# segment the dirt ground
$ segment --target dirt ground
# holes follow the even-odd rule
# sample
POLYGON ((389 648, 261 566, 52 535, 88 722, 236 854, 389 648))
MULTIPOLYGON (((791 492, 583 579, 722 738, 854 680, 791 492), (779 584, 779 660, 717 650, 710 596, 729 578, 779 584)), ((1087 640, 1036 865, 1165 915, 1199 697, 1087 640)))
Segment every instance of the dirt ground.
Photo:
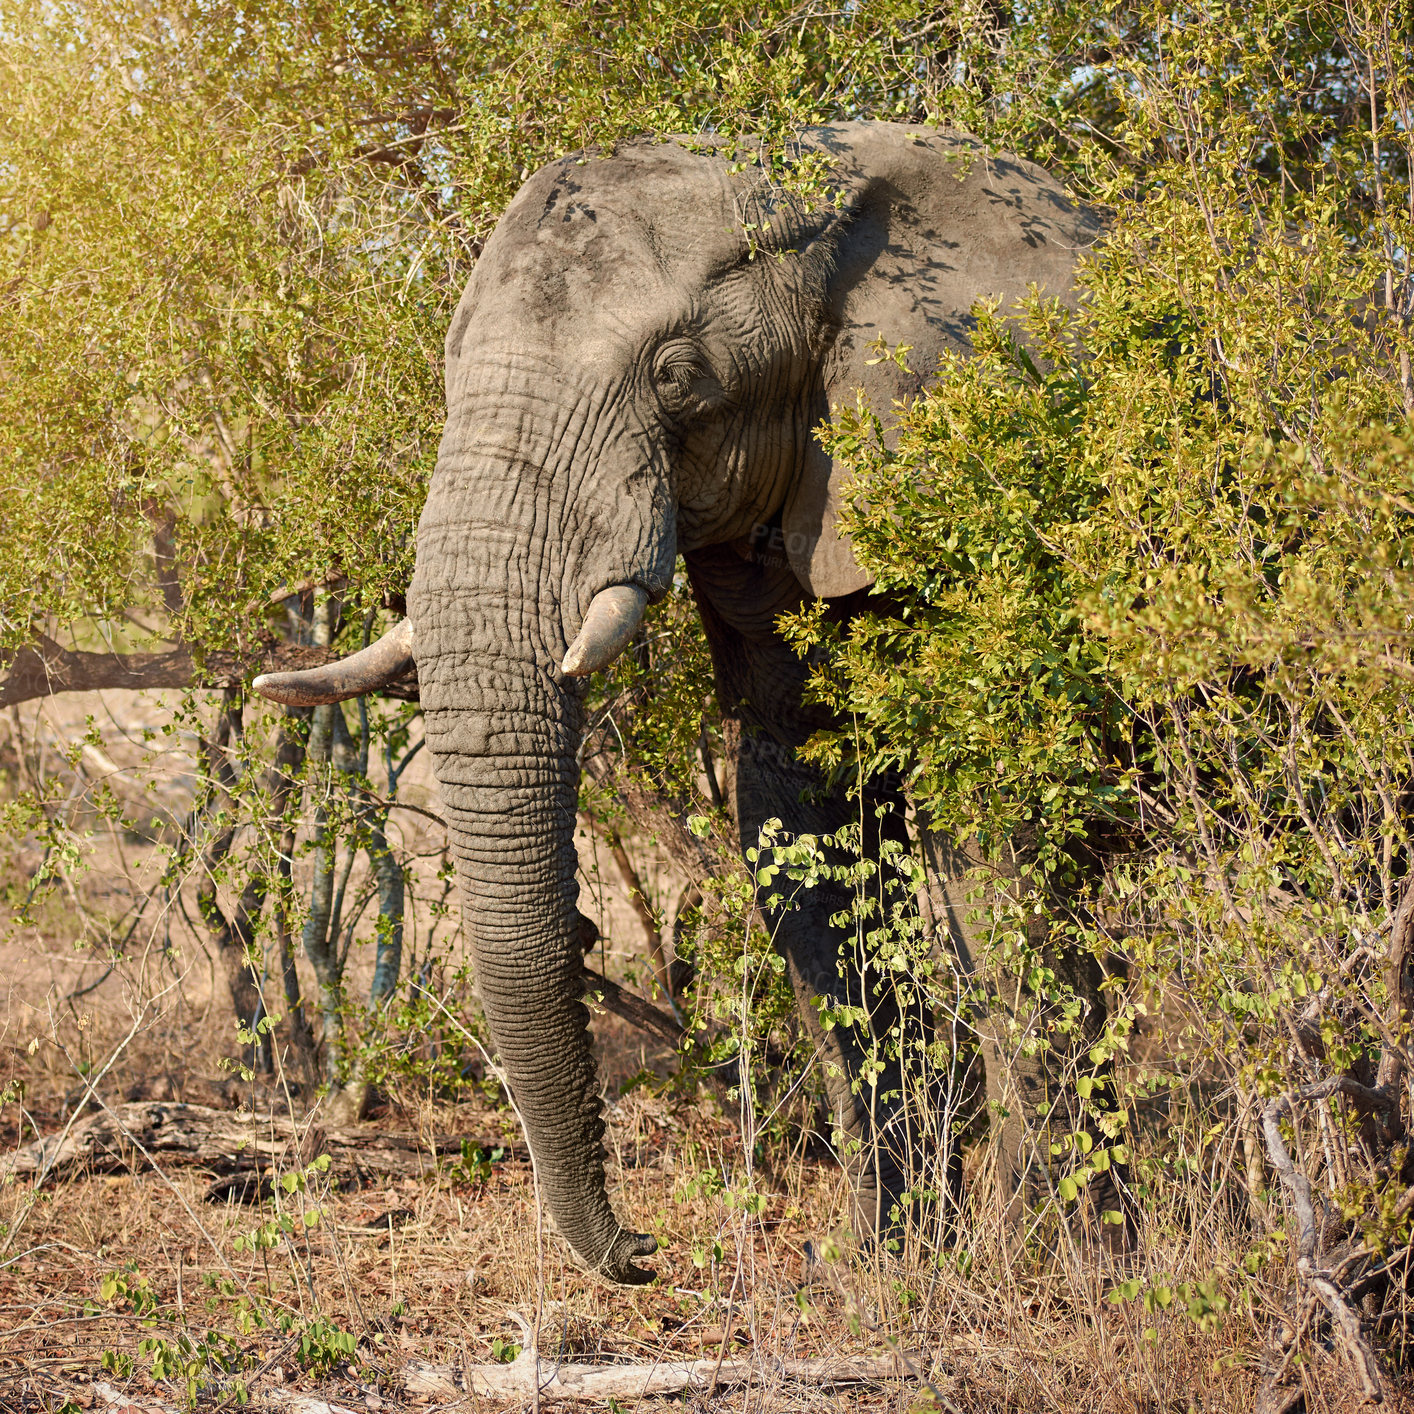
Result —
MULTIPOLYGON (((289 1209, 321 1209, 320 1221, 265 1250, 237 1252, 235 1239, 269 1219, 269 1208, 204 1201, 208 1180, 190 1170, 79 1178, 41 1194, 0 1277, 0 1407, 28 1410, 102 1406, 105 1385, 141 1411, 186 1405, 182 1379, 154 1378, 148 1341, 190 1339, 239 1369, 256 1407, 279 1407, 295 1392, 352 1409, 529 1407, 530 1401, 427 1397, 408 1390, 422 1364, 458 1369, 508 1359, 524 1340, 520 1322, 541 1319, 541 1350, 574 1362, 651 1364, 700 1359, 750 1360, 760 1371, 756 1385, 665 1400, 702 1409, 1022 1410, 1239 1408, 1250 1381, 1240 1353, 1220 1341, 1177 1340, 1161 1361, 1133 1361, 1141 1337, 1131 1322, 1098 1306, 1099 1323, 1062 1315, 1066 1303, 1040 1279, 1008 1292, 986 1291, 936 1271, 911 1320, 898 1321, 898 1288, 920 1274, 898 1266, 812 1261, 843 1212, 839 1172, 827 1163, 803 1162, 761 1178, 771 1197, 762 1214, 747 1220, 693 1180, 717 1165, 730 1174, 740 1161, 731 1124, 639 1089, 612 1107, 610 1182, 624 1211, 643 1216, 662 1241, 653 1286, 630 1290, 605 1287, 576 1270, 554 1238, 537 1238, 532 1174, 524 1162, 496 1162, 483 1182, 437 1171, 364 1190, 302 1193, 289 1209), (920 1377, 862 1387, 814 1389, 778 1375, 783 1360, 887 1354, 891 1347, 908 1352, 920 1377), (356 1339, 354 1357, 332 1359, 307 1338, 320 1321, 356 1339)), ((503 1117, 467 1110, 437 1119, 484 1137, 503 1117)), ((24 1184, 4 1195, 5 1220, 13 1224, 34 1195, 24 1184)), ((230 1377, 200 1391, 199 1406, 214 1407, 230 1377)))
MULTIPOLYGON (((382 1088, 366 1132, 462 1136, 473 1144, 457 1162, 426 1156, 405 1176, 361 1184, 292 1159, 274 1172, 274 1190, 213 1198, 208 1173, 135 1155, 126 1174, 71 1172, 37 1191, 30 1179, 0 1179, 0 1411, 287 1409, 316 1414, 353 1410, 532 1408, 531 1396, 499 1400, 456 1391, 468 1366, 508 1364, 536 1327, 543 1360, 616 1366, 699 1360, 750 1368, 754 1379, 640 1402, 713 1410, 817 1409, 1158 1414, 1250 1409, 1267 1314, 1253 1310, 1206 1330, 1180 1314, 1109 1302, 1118 1273, 1056 1269, 1008 1254, 998 1225, 979 1211, 968 1246, 892 1257, 850 1251, 845 1180, 825 1145, 805 1133, 744 1143, 741 1113, 717 1091, 676 1082, 673 1051, 608 1014, 595 1023, 607 1108, 610 1185, 620 1212, 660 1238, 652 1286, 612 1289, 581 1272, 538 1219, 532 1171, 515 1149, 516 1121, 492 1085, 449 1092, 411 1080, 382 1088), (904 1377, 846 1385, 790 1377, 785 1362, 901 1354, 904 1377)), ((223 984, 193 911, 191 879, 163 883, 161 851, 93 816, 69 840, 21 836, 2 875, 8 919, 0 929, 0 1176, 11 1153, 73 1120, 78 1106, 148 1100, 285 1112, 294 1096, 281 1079, 246 1081, 224 1064, 238 1049, 223 984), (20 918, 43 862, 64 846, 87 858, 31 916, 20 918), (155 898, 113 964, 111 931, 146 896, 155 898)), ((132 814, 173 820, 191 806, 195 737, 166 700, 113 693, 28 706, 0 727, 6 800, 33 778, 68 779, 74 792, 116 791, 132 814)), ((582 839, 585 908, 601 922, 604 970, 632 987, 645 977, 640 931, 626 893, 593 838, 582 839)), ((452 1008, 470 1005, 464 983, 455 980, 454 912, 435 939, 429 913, 409 923, 408 967, 431 964, 452 1008)), ((437 898, 437 823, 413 810, 396 817, 419 901, 437 898)), ((1302 1374, 1310 1410, 1347 1408, 1347 1382, 1334 1358, 1319 1355, 1302 1374)), ((656 905, 668 906, 680 884, 651 843, 634 841, 635 857, 656 905)), ((402 799, 435 813, 435 789, 423 760, 408 772, 402 799)), ((1156 1233, 1154 1259, 1177 1269, 1189 1233, 1156 1233)), ((291 1108, 303 1132, 315 1133, 322 1118, 300 1101, 291 1108)), ((353 988, 366 987, 370 960, 353 956, 353 988)))

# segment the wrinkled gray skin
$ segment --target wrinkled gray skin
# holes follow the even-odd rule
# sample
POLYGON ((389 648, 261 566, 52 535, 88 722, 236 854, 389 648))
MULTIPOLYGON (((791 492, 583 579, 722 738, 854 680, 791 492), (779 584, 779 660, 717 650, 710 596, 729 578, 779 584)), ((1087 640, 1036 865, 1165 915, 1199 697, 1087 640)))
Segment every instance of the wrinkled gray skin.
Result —
MULTIPOLYGON (((842 480, 811 434, 835 403, 852 405, 861 387, 879 413, 920 384, 889 360, 868 365, 870 340, 911 344, 910 366, 928 372, 944 349, 966 349, 973 302, 990 294, 1012 302, 1033 282, 1062 295, 1097 227, 1042 170, 957 136, 879 123, 812 129, 801 145, 830 153, 838 205, 810 212, 771 189, 756 166, 732 174, 727 160, 694 140, 644 141, 552 163, 528 180, 493 231, 446 337, 447 423, 421 524, 408 608, 427 731, 449 827, 484 1012, 526 1129, 549 1214, 585 1266, 618 1283, 649 1278, 633 1261, 656 1245, 620 1226, 605 1190, 601 1108, 582 991, 574 834, 584 684, 558 667, 599 590, 633 584, 661 598, 682 553, 712 648, 723 709, 741 725, 735 801, 743 842, 773 815, 790 831, 832 831, 859 814, 842 796, 824 794, 790 752, 824 721, 800 703, 805 670, 773 628, 779 613, 821 596, 842 616, 856 609, 869 582, 833 526, 842 480)), ((773 921, 806 1020, 819 1030, 814 996, 845 997, 836 961, 842 936, 827 921, 844 900, 822 888, 801 908, 773 921)), ((849 1089, 859 1057, 838 1030, 818 1038, 841 1072, 827 1081, 837 1116, 860 1138, 884 1126, 849 1089)), ((854 1166, 859 1221, 876 1224, 901 1182, 888 1144, 854 1166)), ((888 1001, 870 998, 881 1025, 888 1001)))

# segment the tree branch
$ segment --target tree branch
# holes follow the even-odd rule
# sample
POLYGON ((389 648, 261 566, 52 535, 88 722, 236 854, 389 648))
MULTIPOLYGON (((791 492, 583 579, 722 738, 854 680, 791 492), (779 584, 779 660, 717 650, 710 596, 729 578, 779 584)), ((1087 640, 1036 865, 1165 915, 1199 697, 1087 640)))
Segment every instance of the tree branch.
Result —
POLYGON ((677 1046, 685 1033, 685 1027, 673 1017, 641 998, 625 990, 593 969, 585 967, 584 974, 587 984, 605 1009, 633 1025, 660 1038, 671 1045, 677 1046))
MULTIPOLYGON (((1262 1110, 1262 1125, 1270 1160, 1291 1195, 1297 1211, 1298 1228, 1296 1269, 1299 1283, 1311 1291, 1325 1306, 1330 1315, 1336 1340, 1360 1383, 1365 1399, 1378 1403, 1384 1398, 1378 1363, 1363 1334, 1358 1316, 1351 1310, 1340 1286, 1315 1265, 1321 1238, 1310 1181, 1292 1161, 1280 1132, 1280 1120, 1285 1113, 1294 1117, 1296 1104, 1343 1094, 1373 1108, 1398 1110, 1398 1097, 1341 1076, 1303 1087, 1293 1095, 1277 1096, 1262 1110)), ((1263 1385, 1264 1391, 1276 1392, 1274 1374, 1269 1374, 1263 1385)))
POLYGON ((659 986, 675 1014, 676 1005, 659 922, 648 901, 645 889, 617 830, 586 812, 579 817, 592 830, 597 830, 607 843, 620 874, 627 895, 644 935, 652 967, 659 986))
POLYGON ((1293 1095, 1282 1095, 1273 1099, 1263 1108, 1261 1122, 1270 1160, 1291 1195, 1297 1211, 1298 1227, 1297 1255, 1311 1261, 1316 1257, 1319 1234, 1310 1182, 1290 1158, 1280 1132, 1279 1122, 1283 1115, 1294 1115, 1294 1104, 1329 1098, 1339 1092, 1374 1109, 1387 1110, 1398 1107, 1398 1097, 1379 1089, 1373 1089, 1343 1075, 1303 1087, 1293 1095))
MULTIPOLYGON (((295 671, 320 666, 341 656, 332 649, 268 641, 245 653, 214 652, 205 656, 200 665, 185 644, 164 652, 90 652, 65 649, 46 635, 40 633, 37 645, 19 650, 0 681, 0 708, 60 693, 123 688, 144 690, 197 687, 237 687, 256 673, 295 671)), ((416 679, 410 676, 382 690, 379 695, 415 701, 417 695, 416 679)))
MULTIPOLYGON (((1405 1052, 1409 1043, 1410 1025, 1414 1018, 1414 882, 1406 883, 1403 897, 1392 921, 1391 936, 1384 960, 1384 979, 1388 996, 1386 1022, 1387 1032, 1377 1073, 1377 1087, 1394 1096, 1399 1096, 1406 1065, 1405 1052)), ((1403 1138, 1404 1126, 1401 1105, 1396 1104, 1391 1115, 1391 1134, 1395 1140, 1403 1138)))

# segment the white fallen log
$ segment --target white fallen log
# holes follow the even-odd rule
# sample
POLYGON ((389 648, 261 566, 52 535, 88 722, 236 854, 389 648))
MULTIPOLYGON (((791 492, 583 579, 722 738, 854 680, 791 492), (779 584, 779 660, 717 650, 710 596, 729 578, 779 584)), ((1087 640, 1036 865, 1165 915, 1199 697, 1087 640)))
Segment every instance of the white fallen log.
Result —
POLYGON ((90 1387, 96 1403, 106 1409, 121 1411, 134 1410, 141 1414, 178 1414, 170 1407, 151 1400, 141 1402, 122 1393, 106 1382, 94 1382, 90 1387))
POLYGON ((787 1360, 774 1359, 665 1361, 616 1365, 564 1363, 524 1352, 510 1364, 478 1364, 461 1368, 412 1362, 403 1371, 408 1394, 455 1399, 471 1394, 496 1399, 533 1399, 538 1381, 540 1401, 583 1402, 641 1399, 652 1396, 780 1380, 819 1386, 874 1383, 915 1377, 925 1364, 921 1356, 908 1354, 787 1360))
MULTIPOLYGON (((91 1387, 96 1403, 117 1414, 185 1414, 179 1406, 146 1397, 129 1397, 105 1382, 95 1382, 91 1387)), ((344 1405, 280 1390, 262 1390, 257 1397, 258 1402, 272 1403, 290 1414, 367 1414, 344 1405)), ((240 1406, 233 1404, 232 1408, 238 1412, 240 1406)))
MULTIPOLYGON (((262 1402, 273 1403, 290 1414, 365 1414, 365 1411, 358 1411, 343 1405, 285 1391, 265 1389, 257 1396, 262 1402)), ((235 1414, 239 1414, 238 1405, 235 1414)))

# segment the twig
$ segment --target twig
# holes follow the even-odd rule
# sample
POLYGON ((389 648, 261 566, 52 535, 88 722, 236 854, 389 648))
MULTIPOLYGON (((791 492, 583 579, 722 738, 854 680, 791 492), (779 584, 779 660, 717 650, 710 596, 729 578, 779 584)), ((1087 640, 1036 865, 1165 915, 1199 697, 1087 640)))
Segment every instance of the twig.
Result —
POLYGON ((583 971, 586 980, 606 1009, 642 1030, 646 1031, 675 1046, 681 1041, 686 1029, 682 1023, 645 1000, 629 992, 591 968, 585 967, 583 971))
POLYGON ((88 1078, 84 1077, 89 1096, 113 1121, 124 1137, 142 1156, 154 1173, 178 1200, 193 1225, 205 1240, 222 1266, 244 1294, 249 1298, 251 1294, 245 1282, 227 1260, 219 1245, 206 1229, 182 1192, 123 1121, 94 1089, 88 1078))
MULTIPOLYGON (((1262 1111, 1262 1125, 1270 1160, 1292 1196, 1298 1218, 1297 1281, 1311 1290, 1327 1309, 1344 1356, 1354 1368, 1366 1398, 1375 1403, 1383 1400, 1383 1390, 1376 1358, 1342 1292, 1329 1273, 1316 1269, 1315 1261, 1319 1236, 1310 1182, 1291 1160, 1280 1132, 1280 1117, 1294 1112, 1296 1103, 1327 1098, 1340 1092, 1378 1109, 1398 1108, 1398 1097, 1380 1089, 1373 1089, 1345 1077, 1334 1077, 1271 1100, 1262 1111)), ((1274 1384, 1275 1376, 1268 1376, 1268 1385, 1274 1384)))
POLYGON ((97 980, 90 984, 65 996, 64 1000, 70 1002, 77 1000, 96 990, 111 976, 116 967, 117 963, 110 963, 97 980))
POLYGON ((648 901, 644 885, 628 854, 618 831, 590 815, 582 815, 590 827, 598 831, 608 844, 631 905, 642 929, 655 976, 675 1019, 680 1019, 664 950, 660 923, 648 901))
MULTIPOLYGON (((0 1248, 0 1257, 8 1253, 35 1206, 41 1186, 53 1166, 52 1162, 40 1168, 24 1209, 11 1225, 0 1248)), ((93 1087, 101 1082, 142 1027, 147 1015, 148 1006, 144 1005, 127 1033, 115 1048, 99 1072, 93 1077, 83 1077, 90 1094, 96 1094, 93 1087)), ((59 1135, 55 1153, 62 1151, 64 1144, 85 1106, 85 1100, 80 1100, 59 1135)))
MULTIPOLYGON (((71 1002, 90 994, 103 984, 116 968, 118 960, 114 959, 97 980, 80 989, 67 994, 65 1000, 71 1002)), ((149 891, 143 898, 128 930, 115 952, 120 955, 133 936, 154 893, 149 891)))
POLYGON ((53 1249, 65 1250, 85 1259, 92 1255, 64 1241, 50 1241, 17 1254, 0 1262, 0 1271, 37 1253, 53 1249))

